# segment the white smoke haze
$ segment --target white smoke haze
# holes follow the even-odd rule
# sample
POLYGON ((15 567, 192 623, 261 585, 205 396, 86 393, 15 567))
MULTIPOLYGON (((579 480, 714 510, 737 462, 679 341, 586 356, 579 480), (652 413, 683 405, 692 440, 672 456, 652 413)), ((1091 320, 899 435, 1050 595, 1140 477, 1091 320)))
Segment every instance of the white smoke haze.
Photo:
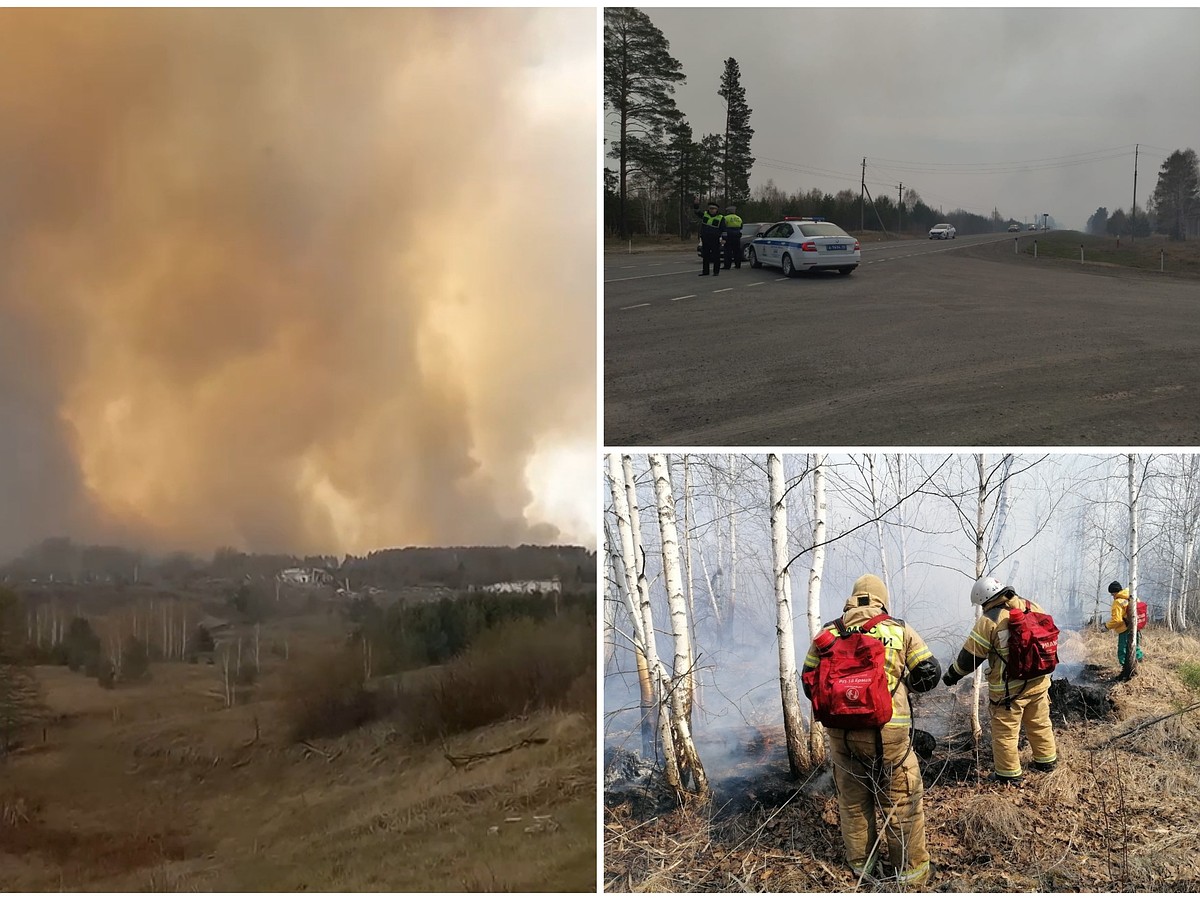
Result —
POLYGON ((52 535, 202 551, 226 544, 259 551, 348 552, 413 544, 593 542, 594 480, 577 460, 595 447, 595 16, 592 10, 0 10, 0 557, 52 535))
MULTIPOLYGON (((742 742, 749 726, 782 727, 765 456, 689 455, 693 486, 692 540, 695 637, 701 686, 692 726, 703 761, 715 778, 747 759, 742 742), (711 579, 719 608, 731 598, 729 508, 736 510, 737 562, 733 614, 719 625, 708 586, 711 579)), ((985 570, 1052 612, 1060 629, 1060 676, 1076 677, 1084 665, 1082 631, 1093 616, 1108 619, 1110 580, 1128 581, 1126 457, 1073 454, 1003 456, 985 454, 989 482, 985 570), (995 487, 1006 470, 1009 478, 1003 495, 995 487)), ((874 459, 892 614, 913 624, 945 668, 954 660, 979 612, 968 599, 975 575, 974 529, 978 491, 978 465, 974 455, 876 455, 874 459)), ((1180 587, 1184 512, 1200 495, 1196 456, 1163 455, 1138 460, 1149 469, 1139 498, 1139 594, 1157 615, 1180 587)), ((856 578, 865 573, 884 574, 873 518, 866 456, 830 456, 827 480, 827 547, 820 602, 821 622, 837 618, 856 578)), ((811 456, 787 455, 783 460, 789 487, 787 505, 797 667, 801 666, 811 640, 806 619, 812 526, 811 456)), ((629 641, 619 636, 605 675, 606 741, 638 750, 638 687, 629 641)), ((670 668, 672 642, 661 574, 661 548, 647 462, 635 455, 647 573, 651 583, 659 654, 670 668)), ((954 704, 927 703, 917 710, 916 727, 942 732, 945 722, 922 721, 922 715, 944 717, 954 704)), ((672 474, 683 543, 682 459, 671 456, 672 474)), ((624 607, 613 606, 605 618, 628 635, 631 627, 624 607)), ((609 571, 610 593, 619 597, 609 571)))

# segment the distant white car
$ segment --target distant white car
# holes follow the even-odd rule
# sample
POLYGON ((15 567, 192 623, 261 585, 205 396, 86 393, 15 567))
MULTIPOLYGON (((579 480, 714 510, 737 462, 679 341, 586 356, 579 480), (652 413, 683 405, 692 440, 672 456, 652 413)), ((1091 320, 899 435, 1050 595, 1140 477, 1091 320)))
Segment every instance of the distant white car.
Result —
POLYGON ((948 223, 941 223, 934 226, 929 232, 929 239, 956 239, 956 230, 954 226, 948 223))
POLYGON ((1020 232, 1021 228, 1018 223, 1014 223, 1009 225, 1008 232, 1020 232))
POLYGON ((850 275, 862 260, 860 242, 834 223, 815 218, 785 217, 784 221, 775 224, 751 242, 747 252, 750 265, 755 269, 766 265, 780 267, 784 275, 791 277, 801 272, 835 270, 842 275, 850 275))

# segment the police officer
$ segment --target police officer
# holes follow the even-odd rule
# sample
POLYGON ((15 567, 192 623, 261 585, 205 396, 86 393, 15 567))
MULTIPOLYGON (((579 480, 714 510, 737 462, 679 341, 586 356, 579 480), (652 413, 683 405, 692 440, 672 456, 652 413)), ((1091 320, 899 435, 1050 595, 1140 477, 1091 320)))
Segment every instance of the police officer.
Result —
POLYGON ((694 202, 694 210, 701 221, 700 234, 702 248, 703 270, 700 276, 706 276, 710 274, 709 270, 711 262, 713 276, 719 276, 721 268, 721 248, 724 237, 724 217, 718 214, 718 204, 714 202, 709 203, 706 211, 701 211, 698 196, 694 202))
POLYGON ((726 213, 724 217, 725 231, 724 260, 724 268, 729 269, 732 263, 740 270, 742 260, 741 243, 741 231, 743 224, 741 217, 737 214, 736 207, 731 205, 726 208, 726 213))

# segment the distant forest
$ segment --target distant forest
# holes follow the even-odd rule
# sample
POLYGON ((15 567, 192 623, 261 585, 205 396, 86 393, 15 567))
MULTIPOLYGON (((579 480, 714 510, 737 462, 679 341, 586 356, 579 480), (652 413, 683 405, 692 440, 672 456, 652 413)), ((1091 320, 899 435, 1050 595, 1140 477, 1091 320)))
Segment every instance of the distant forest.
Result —
POLYGON ((291 568, 314 568, 323 570, 340 583, 348 578, 353 588, 367 585, 387 590, 415 586, 444 586, 458 589, 501 582, 560 579, 568 590, 595 584, 596 555, 579 546, 470 547, 382 549, 363 556, 296 556, 281 554, 249 554, 227 547, 217 549, 209 560, 183 551, 159 556, 120 547, 78 544, 66 538, 48 538, 0 567, 0 583, 56 581, 69 583, 146 584, 184 588, 210 579, 231 580, 274 578, 281 570, 291 568))

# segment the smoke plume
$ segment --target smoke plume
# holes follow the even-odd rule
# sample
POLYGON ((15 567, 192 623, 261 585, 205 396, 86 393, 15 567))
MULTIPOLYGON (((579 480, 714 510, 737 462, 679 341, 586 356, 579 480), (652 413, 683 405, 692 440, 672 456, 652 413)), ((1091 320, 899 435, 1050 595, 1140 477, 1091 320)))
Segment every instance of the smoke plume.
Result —
MULTIPOLYGON (((511 543, 587 538, 532 515, 546 462, 595 443, 595 19, 592 10, 0 10, 0 552, 9 553, 50 534, 206 550, 225 543, 252 550, 343 551, 410 544, 511 543)), ((595 491, 586 470, 576 488, 588 521, 595 491)))

